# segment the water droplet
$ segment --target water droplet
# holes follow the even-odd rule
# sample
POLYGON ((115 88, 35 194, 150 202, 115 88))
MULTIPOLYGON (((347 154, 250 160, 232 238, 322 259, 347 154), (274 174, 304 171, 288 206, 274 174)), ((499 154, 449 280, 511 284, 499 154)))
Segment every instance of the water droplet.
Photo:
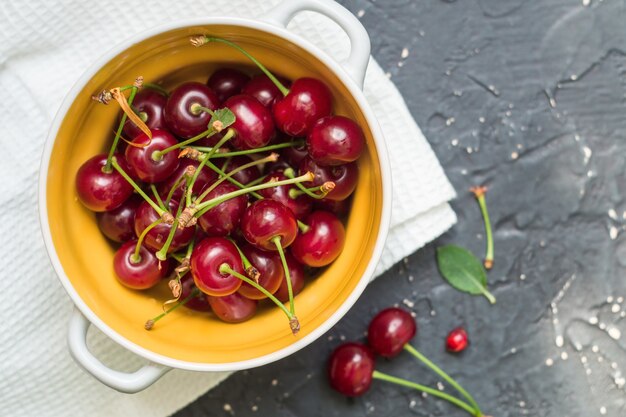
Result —
POLYGON ((452 139, 451 144, 453 146, 457 146, 459 144, 459 140, 457 138, 453 138, 455 139, 452 139))
POLYGON ((359 17, 360 18, 364 16, 365 12, 365 10, 361 9, 357 12, 357 17, 359 17))
POLYGON ((550 367, 552 366, 554 362, 553 363, 553 359, 549 358, 545 361, 546 366, 550 367))
POLYGON ((615 340, 619 340, 621 337, 621 331, 618 329, 614 327, 610 327, 607 332, 609 336, 615 340))
POLYGON ((607 411, 606 407, 602 406, 599 411, 600 411, 600 414, 604 415, 608 412, 607 411))
POLYGON ((409 55, 409 49, 407 48, 403 48, 401 53, 401 57, 402 59, 406 59, 409 55))
POLYGON ((561 359, 565 361, 566 360, 568 359, 568 353, 564 351, 564 352, 561 353, 561 359))
POLYGON ((524 281, 526 279, 526 275, 525 274, 521 274, 519 278, 520 280, 524 281))
POLYGON ((562 347, 564 344, 564 340, 562 336, 560 335, 556 337, 555 343, 557 347, 562 347))
POLYGON ((515 160, 518 159, 519 155, 517 151, 516 153, 515 151, 511 153, 511 159, 515 160))
POLYGON ((598 318, 594 316, 592 317, 590 317, 588 321, 589 321, 590 324, 595 325, 598 323, 598 318))
POLYGON ((478 117, 480 118, 478 119, 480 123, 485 123, 485 118, 481 116, 482 117, 478 117))
POLYGON ((613 304, 611 308, 611 310, 613 313, 617 313, 621 310, 621 306, 618 304, 613 304))
POLYGON ((278 382, 278 380, 277 379, 273 379, 271 382, 272 387, 273 386, 277 386, 278 382))

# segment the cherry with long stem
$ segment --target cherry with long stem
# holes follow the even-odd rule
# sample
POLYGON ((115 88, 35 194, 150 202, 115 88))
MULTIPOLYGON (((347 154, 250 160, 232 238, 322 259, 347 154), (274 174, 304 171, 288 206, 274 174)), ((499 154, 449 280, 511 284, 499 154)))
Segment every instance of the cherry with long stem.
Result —
MULTIPOLYGON (((123 113, 117 130, 112 144, 107 158, 107 162, 103 169, 104 172, 111 172, 112 162, 118 143, 122 133, 123 129, 128 117, 126 113, 123 113)), ((139 76, 136 81, 131 88, 131 92, 128 99, 128 106, 132 105, 133 102, 143 78, 139 76)))
POLYGON ((472 187, 470 190, 474 195, 479 205, 484 222, 486 238, 486 252, 484 260, 484 267, 489 270, 493 267, 494 259, 494 245, 492 233, 492 229, 489 215, 486 204, 485 195, 488 187, 482 186, 480 187, 472 187))
MULTIPOLYGON (((305 187, 300 183, 295 184, 300 190, 290 189, 289 194, 290 198, 295 199, 299 196, 303 194, 315 199, 321 199, 325 198, 328 193, 332 191, 335 187, 335 183, 331 181, 325 181, 322 185, 315 187, 305 187), (319 194, 315 193, 315 191, 319 191, 319 194)), ((295 178, 295 172, 292 168, 288 168, 283 171, 284 175, 289 178, 295 178)))
POLYGON ((275 236, 272 240, 275 245, 280 257, 283 266, 285 278, 284 276, 285 281, 286 280, 289 299, 290 312, 295 315, 295 305, 292 284, 290 272, 285 256, 280 236, 275 236))
POLYGON ((144 229, 139 236, 136 245, 135 250, 133 254, 130 258, 131 263, 137 263, 141 262, 140 250, 144 240, 146 236, 149 232, 151 230, 158 225, 164 221, 159 218, 144 229))
MULTIPOLYGON (((283 143, 270 145, 253 149, 249 149, 245 150, 224 152, 218 152, 213 155, 213 158, 223 158, 235 156, 254 154, 277 150, 286 148, 302 146, 305 142, 302 140, 297 140, 295 141, 285 142, 283 143)), ((198 151, 203 152, 209 152, 215 147, 205 147, 193 146, 192 148, 198 151)))
POLYGON ((254 267, 236 242, 232 238, 228 238, 233 244, 237 250, 242 260, 243 268, 247 275, 257 283, 259 282, 260 274, 257 268, 254 267))
POLYGON ((155 254, 158 260, 163 260, 167 259, 167 254, 168 252, 175 234, 178 228, 179 217, 182 211, 183 204, 179 204, 175 218, 169 233, 166 241, 160 250, 155 254))
POLYGON ((170 313, 174 311, 181 306, 185 305, 188 302, 200 294, 200 289, 194 288, 190 294, 186 298, 181 301, 179 301, 176 305, 151 319, 147 320, 144 326, 145 330, 151 330, 157 322, 170 313))

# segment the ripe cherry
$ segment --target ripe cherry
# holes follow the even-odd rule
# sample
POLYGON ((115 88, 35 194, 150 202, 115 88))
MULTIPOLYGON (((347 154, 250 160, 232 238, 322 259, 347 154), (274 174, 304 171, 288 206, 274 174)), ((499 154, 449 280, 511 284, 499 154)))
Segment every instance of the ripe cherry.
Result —
POLYGON ((261 249, 272 251, 277 251, 276 239, 283 248, 288 247, 294 240, 297 234, 297 226, 295 217, 292 211, 277 201, 264 199, 255 202, 248 207, 243 216, 241 222, 241 227, 243 234, 247 241, 261 249))
MULTIPOLYGON (((184 304, 185 306, 190 309, 203 312, 210 311, 211 309, 210 305, 204 293, 200 293, 199 295, 192 298, 184 304)), ((180 297, 180 301, 186 299, 192 292, 196 288, 193 277, 191 273, 186 273, 181 279, 181 285, 182 289, 180 297)))
POLYGON ((462 327, 457 327, 451 331, 448 335, 446 339, 446 348, 449 352, 456 353, 460 352, 466 349, 469 343, 468 336, 466 330, 462 327))
POLYGON ((318 120, 313 126, 307 137, 306 141, 309 155, 315 162, 321 165, 339 165, 355 161, 359 158, 365 145, 365 141, 363 133, 360 127, 352 120, 343 116, 329 116, 318 120))
MULTIPOLYGON (((232 176, 232 178, 244 185, 259 178, 261 176, 261 172, 258 166, 251 166, 238 172, 232 176)), ((218 164, 227 173, 236 169, 243 165, 250 163, 253 160, 249 157, 244 155, 240 155, 229 158, 224 165, 218 164)))
POLYGON ((349 197, 355 189, 358 181, 358 168, 356 162, 352 162, 347 164, 334 166, 322 166, 314 162, 310 157, 306 157, 301 162, 299 168, 301 173, 311 172, 315 175, 315 179, 311 182, 303 183, 304 186, 309 187, 321 186, 324 183, 330 181, 335 183, 335 187, 325 198, 329 200, 343 200, 349 197))
MULTIPOLYGON (((96 212, 101 212, 115 209, 123 204, 130 196, 133 192, 133 188, 117 171, 112 168, 110 172, 104 172, 108 154, 99 154, 86 161, 79 169, 76 175, 76 191, 81 202, 89 209, 96 212)), ((129 172, 130 170, 123 156, 116 153, 115 158, 124 171, 129 172)))
MULTIPOLYGON (((295 199, 290 197, 289 190, 296 188, 292 185, 280 185, 282 186, 273 187, 260 190, 259 194, 265 198, 274 200, 282 204, 290 209, 297 219, 301 219, 311 212, 312 208, 312 199, 308 196, 303 194, 296 197, 295 199)), ((268 174, 267 178, 262 183, 266 183, 273 179, 280 181, 287 179, 287 177, 281 172, 274 172, 268 174)))
MULTIPOLYGON (((181 180, 187 171, 188 167, 193 166, 196 170, 200 163, 190 158, 182 158, 177 169, 165 180, 159 184, 158 189, 160 195, 165 199, 174 185, 178 184, 171 197, 176 200, 180 200, 183 195, 186 188, 186 180, 181 180)), ((201 190, 206 184, 214 182, 218 177, 214 170, 203 167, 194 184, 193 190, 196 191, 201 190)))
POLYGON ((220 102, 223 102, 230 97, 240 93, 244 87, 249 82, 250 77, 241 71, 231 68, 220 68, 213 73, 208 80, 207 84, 216 94, 220 102))
POLYGON ((308 155, 306 144, 301 146, 293 146, 286 148, 281 151, 281 158, 278 160, 283 160, 287 162, 290 166, 294 167, 298 167, 303 159, 308 155))
MULTIPOLYGON (((277 86, 263 73, 252 78, 243 88, 241 92, 255 98, 266 107, 271 108, 277 99, 282 98, 283 96, 277 86)), ((277 77, 282 84, 287 87, 289 86, 289 81, 281 77, 277 77)))
MULTIPOLYGON (((137 93, 134 99, 132 106, 135 111, 150 130, 157 129, 166 129, 163 113, 168 97, 164 94, 151 88, 144 88, 137 93)), ((143 132, 131 121, 127 120, 123 129, 123 134, 126 139, 131 140, 143 132)))
POLYGON ((132 240, 125 243, 119 248, 115 254, 113 262, 115 272, 118 279, 123 285, 133 289, 142 290, 150 288, 156 285, 169 271, 169 261, 160 261, 156 258, 155 254, 142 245, 140 248, 138 257, 135 257, 135 253, 137 241, 132 240))
POLYGON ((300 78, 295 80, 289 90, 288 94, 283 97, 276 100, 272 109, 276 126, 278 129, 291 136, 298 137, 307 135, 312 128, 314 123, 321 118, 330 115, 332 111, 332 96, 326 84, 319 80, 314 78, 300 78))
POLYGON ((220 272, 220 268, 225 264, 234 271, 243 274, 242 260, 237 249, 233 243, 227 239, 220 237, 210 237, 201 241, 194 249, 191 256, 190 266, 194 279, 195 285, 204 293, 212 296, 219 297, 231 294, 237 291, 241 285, 241 280, 232 274, 220 272))
POLYGON ((339 219, 330 212, 322 211, 315 211, 304 218, 304 225, 291 246, 291 252, 298 261, 306 265, 313 267, 322 267, 330 264, 338 257, 342 250, 345 242, 345 230, 343 225, 339 219))
POLYGON ((415 336, 417 329, 415 321, 409 312, 398 308, 393 307, 382 310, 371 321, 368 330, 368 340, 369 344, 376 353, 385 357, 392 357, 398 355, 409 341, 415 336))
MULTIPOLYGON (((241 247, 242 252, 252 265, 257 269, 260 274, 258 283, 270 293, 275 293, 278 289, 283 281, 284 275, 280 257, 274 252, 264 251, 248 244, 241 247)), ((238 292, 245 297, 256 300, 267 298, 264 294, 247 283, 243 282, 238 292)))
MULTIPOLYGON (((305 274, 303 266, 289 253, 285 253, 286 262, 289 270, 293 294, 294 297, 300 293, 304 287, 305 283, 305 274)), ((289 302, 289 297, 287 283, 284 278, 281 282, 279 287, 274 294, 281 302, 289 302)))
POLYGON ((116 242, 125 242, 136 237, 134 229, 134 221, 136 209, 143 200, 138 196, 131 196, 119 207, 111 211, 101 212, 96 214, 99 230, 108 238, 116 242))
POLYGON ((239 323, 247 320, 254 316, 257 310, 257 301, 245 297, 237 292, 228 295, 219 297, 211 296, 206 296, 211 307, 216 316, 222 321, 230 323, 239 323))
MULTIPOLYGON (((246 195, 242 195, 225 201, 212 208, 198 218, 198 223, 208 236, 226 236, 235 230, 239 225, 248 203, 248 199, 246 195)), ((222 182, 209 192, 207 196, 203 201, 207 201, 240 189, 229 182, 222 182)), ((210 186, 208 184, 205 189, 210 186)))
POLYGON ((236 117, 235 121, 229 129, 233 129, 235 133, 231 141, 233 147, 241 150, 252 149, 262 147, 267 145, 273 137, 275 133, 274 123, 270 111, 254 98, 246 95, 241 94, 229 98, 223 105, 231 110, 236 117))
POLYGON ((374 355, 368 347, 362 344, 351 342, 340 345, 331 354, 328 366, 328 376, 332 387, 342 394, 351 397, 355 397, 364 394, 370 387, 375 369, 375 362, 374 355))
POLYGON ((152 131, 152 139, 143 133, 133 139, 132 143, 139 146, 129 145, 126 149, 125 154, 126 158, 134 173, 141 180, 150 183, 154 183, 166 180, 179 166, 178 151, 168 152, 157 157, 155 153, 163 150, 179 143, 172 134, 165 130, 156 129, 152 131))
MULTIPOLYGON (((145 239, 143 244, 152 250, 157 251, 161 249, 165 243, 173 225, 161 222, 146 233, 145 239)), ((136 211, 135 218, 135 233, 139 237, 145 229, 160 218, 156 211, 145 201, 139 205, 136 211)), ((171 253, 188 245, 193 237, 195 232, 193 227, 186 227, 182 229, 177 228, 170 245, 167 253, 171 253)), ((176 213, 178 208, 178 202, 172 199, 169 203, 170 213, 176 213)))
POLYGON ((327 200, 329 199, 316 200, 314 203, 314 208, 331 212, 340 218, 344 218, 349 214, 351 206, 352 198, 348 198, 343 200, 327 200))
POLYGON ((165 121, 170 130, 176 135, 187 139, 195 136, 207 130, 211 115, 198 107, 203 107, 212 110, 216 110, 220 102, 216 94, 207 86, 201 83, 195 82, 188 82, 179 86, 173 91, 168 100, 165 107, 164 112, 165 121))

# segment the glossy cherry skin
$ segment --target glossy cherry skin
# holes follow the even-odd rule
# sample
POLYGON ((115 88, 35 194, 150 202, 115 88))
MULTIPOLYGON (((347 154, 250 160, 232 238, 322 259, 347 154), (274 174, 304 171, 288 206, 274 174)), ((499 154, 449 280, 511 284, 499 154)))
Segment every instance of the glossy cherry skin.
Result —
MULTIPOLYGON (((285 253, 286 262, 290 273, 292 288, 292 292, 294 297, 300 293, 304 287, 305 283, 305 274, 303 266, 289 253, 285 253)), ((274 294, 275 297, 282 302, 288 302, 289 300, 287 281, 283 278, 278 289, 274 294)))
POLYGON ((286 96, 277 100, 272 109, 276 126, 281 131, 291 136, 298 137, 307 135, 316 121, 323 117, 330 115, 332 111, 332 96, 329 89, 322 81, 312 78, 301 78, 295 80, 286 96))
POLYGON ((293 167, 298 167, 303 159, 309 154, 307 150, 306 145, 303 145, 299 147, 294 147, 296 146, 286 148, 281 151, 281 156, 280 160, 283 160, 293 167))
POLYGON ((370 387, 373 377, 373 373, 375 369, 375 360, 374 355, 370 349, 365 345, 358 343, 350 342, 338 346, 331 354, 328 365, 328 375, 330 384, 335 390, 348 397, 355 397, 364 394, 370 387))
MULTIPOLYGON (((209 236, 227 236, 239 226, 242 217, 247 207, 248 199, 246 195, 242 195, 227 200, 210 209, 206 213, 199 217, 198 222, 203 231, 209 236)), ((224 181, 212 190, 203 201, 207 201, 220 196, 239 190, 238 187, 228 182, 224 181)))
POLYGON ((339 256, 344 246, 345 240, 345 230, 343 225, 339 219, 331 213, 322 210, 311 212, 303 221, 308 227, 307 232, 300 232, 294 241, 291 246, 291 252, 298 261, 306 265, 313 267, 322 267, 330 264, 339 256))
MULTIPOLYGON (((266 198, 274 200, 279 202, 290 209, 297 219, 301 219, 311 212, 312 208, 312 199, 305 195, 301 195, 294 199, 289 196, 289 190, 296 187, 292 185, 283 185, 275 187, 260 190, 259 194, 266 198)), ((267 183, 273 179, 280 181, 287 179, 287 177, 281 172, 274 172, 269 174, 263 183, 267 183)))
MULTIPOLYGON (((172 225, 165 223, 160 223, 149 231, 146 236, 143 243, 145 246, 155 251, 161 250, 169 235, 172 225)), ((144 201, 139 206, 136 211, 135 218, 135 232, 138 237, 147 226, 159 219, 159 215, 156 212, 148 203, 144 201)), ((189 244, 194 235, 195 231, 193 227, 188 227, 181 229, 177 228, 170 245, 168 249, 169 254, 189 244)), ((170 213, 176 214, 178 207, 178 201, 171 199, 169 205, 170 213)))
POLYGON ((190 265, 191 271, 193 275, 195 284, 201 291, 208 295, 219 297, 225 296, 233 293, 237 291, 241 285, 242 281, 234 275, 221 273, 220 268, 222 264, 226 264, 233 270, 244 275, 241 258, 237 249, 233 243, 227 239, 220 237, 208 237, 200 242, 194 249, 191 256, 190 265))
POLYGON ((466 349, 469 343, 467 332, 461 327, 457 327, 451 331, 448 335, 446 339, 446 350, 453 353, 457 353, 462 351, 466 349))
POLYGON ((154 183, 166 180, 178 168, 179 162, 178 156, 179 152, 178 150, 171 151, 163 155, 160 159, 156 160, 152 157, 154 152, 161 151, 178 143, 175 137, 166 130, 154 129, 152 132, 152 140, 146 134, 142 133, 133 139, 132 143, 141 147, 128 145, 125 152, 126 160, 133 170, 134 174, 142 181, 150 183, 154 183))
POLYGON ((237 134, 228 142, 235 148, 242 150, 259 148, 267 145, 275 134, 275 128, 271 112, 257 100, 250 96, 241 94, 229 98, 223 105, 229 109, 234 113, 236 119, 230 128, 235 130, 237 134))
MULTIPOLYGON (((163 113, 167 100, 167 96, 160 92, 150 88, 144 88, 137 93, 134 99, 132 106, 140 116, 142 112, 145 118, 144 122, 150 130, 155 129, 166 129, 163 113)), ((127 140, 131 140, 143 132, 131 121, 126 120, 123 130, 123 135, 127 140)))
POLYGON ((130 196, 122 205, 115 209, 110 211, 97 213, 97 218, 98 226, 102 233, 108 238, 116 242, 125 242, 136 237, 134 229, 134 221, 136 209, 143 200, 138 196, 130 196))
POLYGON ((286 248, 293 242, 297 234, 297 228, 296 219, 292 211, 285 206, 273 200, 263 199, 255 202, 248 207, 243 216, 241 222, 241 229, 246 240, 250 243, 262 249, 272 251, 277 251, 277 248, 272 239, 278 236, 282 247, 286 248))
MULTIPOLYGON (((229 158, 225 165, 223 160, 217 159, 218 162, 214 162, 218 167, 222 168, 227 173, 236 169, 243 165, 250 163, 253 160, 249 157, 244 155, 240 155, 229 158)), ((261 172, 258 166, 251 166, 233 175, 232 178, 244 185, 259 178, 261 176, 261 172)))
POLYGON ((201 83, 195 82, 187 82, 177 87, 169 97, 164 110, 165 121, 169 129, 176 135, 183 138, 190 138, 199 134, 207 130, 211 117, 209 113, 202 111, 195 113, 190 110, 194 104, 198 104, 209 109, 214 110, 219 107, 220 102, 216 94, 207 86, 201 83))
POLYGON ((335 183, 335 188, 327 194, 326 199, 331 200, 343 200, 349 197, 355 189, 358 181, 358 168, 356 162, 352 162, 347 164, 335 166, 322 166, 314 162, 310 157, 306 157, 302 161, 299 167, 300 173, 303 174, 309 171, 315 175, 315 179, 311 182, 302 183, 307 187, 321 186, 324 182, 331 181, 335 183))
POLYGON ((392 307, 385 309, 380 312, 372 319, 368 328, 368 342, 375 353, 388 358, 398 355, 403 349, 404 345, 408 343, 416 334, 417 328, 415 321, 409 312, 399 308, 392 307))
POLYGON ((327 200, 329 199, 316 200, 314 203, 314 208, 331 212, 340 218, 344 218, 349 214, 351 206, 352 201, 351 197, 343 200, 327 200))
MULTIPOLYGON (((210 311, 211 309, 210 305, 204 293, 200 292, 197 296, 192 298, 183 305, 190 309, 197 311, 203 312, 210 311)), ((192 292, 196 288, 193 277, 191 273, 187 273, 181 278, 181 282, 182 290, 180 298, 181 301, 186 299, 192 292)))
POLYGON ((352 120, 343 116, 329 116, 318 120, 313 126, 306 139, 308 152, 311 158, 317 163, 321 165, 339 165, 355 161, 360 157, 365 145, 365 139, 361 128, 352 120))
MULTIPOLYGON (((255 98, 266 107, 271 108, 277 99, 284 97, 278 88, 265 74, 261 74, 252 78, 243 88, 241 92, 255 98)), ((277 77, 282 84, 286 87, 289 87, 289 81, 281 77, 277 77)))
POLYGON ((210 77, 207 82, 207 84, 216 94, 220 102, 223 102, 230 97, 240 93, 244 87, 249 82, 250 77, 241 71, 231 68, 222 68, 215 71, 210 77))
MULTIPOLYGON (((130 196, 133 192, 132 186, 114 169, 109 173, 104 173, 102 170, 106 163, 108 154, 99 154, 86 161, 79 169, 76 175, 76 180, 75 185, 79 200, 89 209, 96 212, 101 212, 115 209, 123 204, 130 196)), ((116 154, 115 157, 120 166, 125 172, 129 173, 130 169, 122 155, 116 154)))
MULTIPOLYGON (((160 195, 165 200, 171 189, 180 179, 186 172, 188 166, 192 166, 197 169, 200 163, 190 158, 181 158, 178 168, 165 180, 159 184, 157 188, 160 195)), ((198 195, 200 191, 206 184, 214 182, 219 176, 212 170, 204 166, 194 183, 193 192, 194 195, 198 195)), ((171 197, 176 200, 180 200, 186 189, 186 182, 184 179, 178 186, 171 197)))
POLYGON ((208 301, 215 315, 222 321, 230 323, 238 323, 246 321, 256 314, 258 301, 254 300, 245 297, 238 293, 234 293, 229 295, 219 297, 207 296, 208 301))
MULTIPOLYGON (((284 274, 281 260, 277 253, 262 250, 248 244, 239 247, 250 262, 258 271, 260 275, 258 283, 270 293, 276 292, 280 286, 284 278, 284 274)), ((247 298, 259 300, 267 297, 263 293, 244 281, 238 291, 240 294, 247 298)))
POLYGON ((127 287, 138 290, 142 290, 150 288, 156 285, 169 271, 169 260, 161 261, 157 259, 155 254, 142 245, 139 252, 140 258, 139 262, 133 263, 131 259, 134 253, 137 240, 132 240, 123 244, 114 255, 113 263, 115 272, 119 282, 127 287))

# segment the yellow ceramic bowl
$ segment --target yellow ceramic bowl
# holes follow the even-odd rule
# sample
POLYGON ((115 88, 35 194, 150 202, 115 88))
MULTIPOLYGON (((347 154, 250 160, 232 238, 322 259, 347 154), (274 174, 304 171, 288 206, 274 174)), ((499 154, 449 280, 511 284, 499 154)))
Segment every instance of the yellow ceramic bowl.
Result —
POLYGON ((341 318, 362 292, 372 275, 380 255, 388 229, 390 213, 390 171, 382 134, 360 90, 369 52, 367 34, 356 18, 333 2, 317 0, 290 0, 258 21, 229 18, 212 18, 183 22, 155 29, 131 39, 103 58, 79 80, 64 102, 53 124, 45 147, 40 180, 40 212, 44 237, 53 264, 61 281, 78 308, 71 322, 69 342, 71 353, 81 365, 105 383, 117 389, 132 392, 145 388, 171 367, 204 371, 219 371, 249 368, 277 360, 307 345, 326 331, 341 318), (264 308, 250 321, 234 325, 185 309, 179 309, 148 332, 143 327, 144 321, 160 311, 162 301, 168 298, 166 285, 144 292, 130 290, 119 284, 114 274, 112 260, 115 249, 98 230, 94 215, 78 201, 74 185, 77 169, 89 158, 108 149, 118 109, 116 105, 104 106, 92 102, 91 95, 106 88, 129 84, 140 74, 148 81, 163 80, 167 89, 189 80, 205 81, 213 70, 221 66, 250 66, 249 61, 237 51, 221 44, 210 44, 198 49, 189 44, 189 36, 209 33, 237 42, 272 70, 292 79, 308 75, 324 80, 333 92, 335 113, 352 117, 362 127, 368 148, 359 161, 359 178, 352 209, 346 225, 347 239, 342 255, 321 275, 309 282, 295 301, 302 331, 292 336, 285 315, 277 308, 264 308), (341 66, 308 42, 289 33, 284 27, 293 14, 302 9, 317 10, 330 16, 344 28, 352 40, 352 51, 348 64, 341 66), (115 341, 152 362, 132 375, 111 371, 90 354, 85 345, 85 333, 90 322, 115 341))

